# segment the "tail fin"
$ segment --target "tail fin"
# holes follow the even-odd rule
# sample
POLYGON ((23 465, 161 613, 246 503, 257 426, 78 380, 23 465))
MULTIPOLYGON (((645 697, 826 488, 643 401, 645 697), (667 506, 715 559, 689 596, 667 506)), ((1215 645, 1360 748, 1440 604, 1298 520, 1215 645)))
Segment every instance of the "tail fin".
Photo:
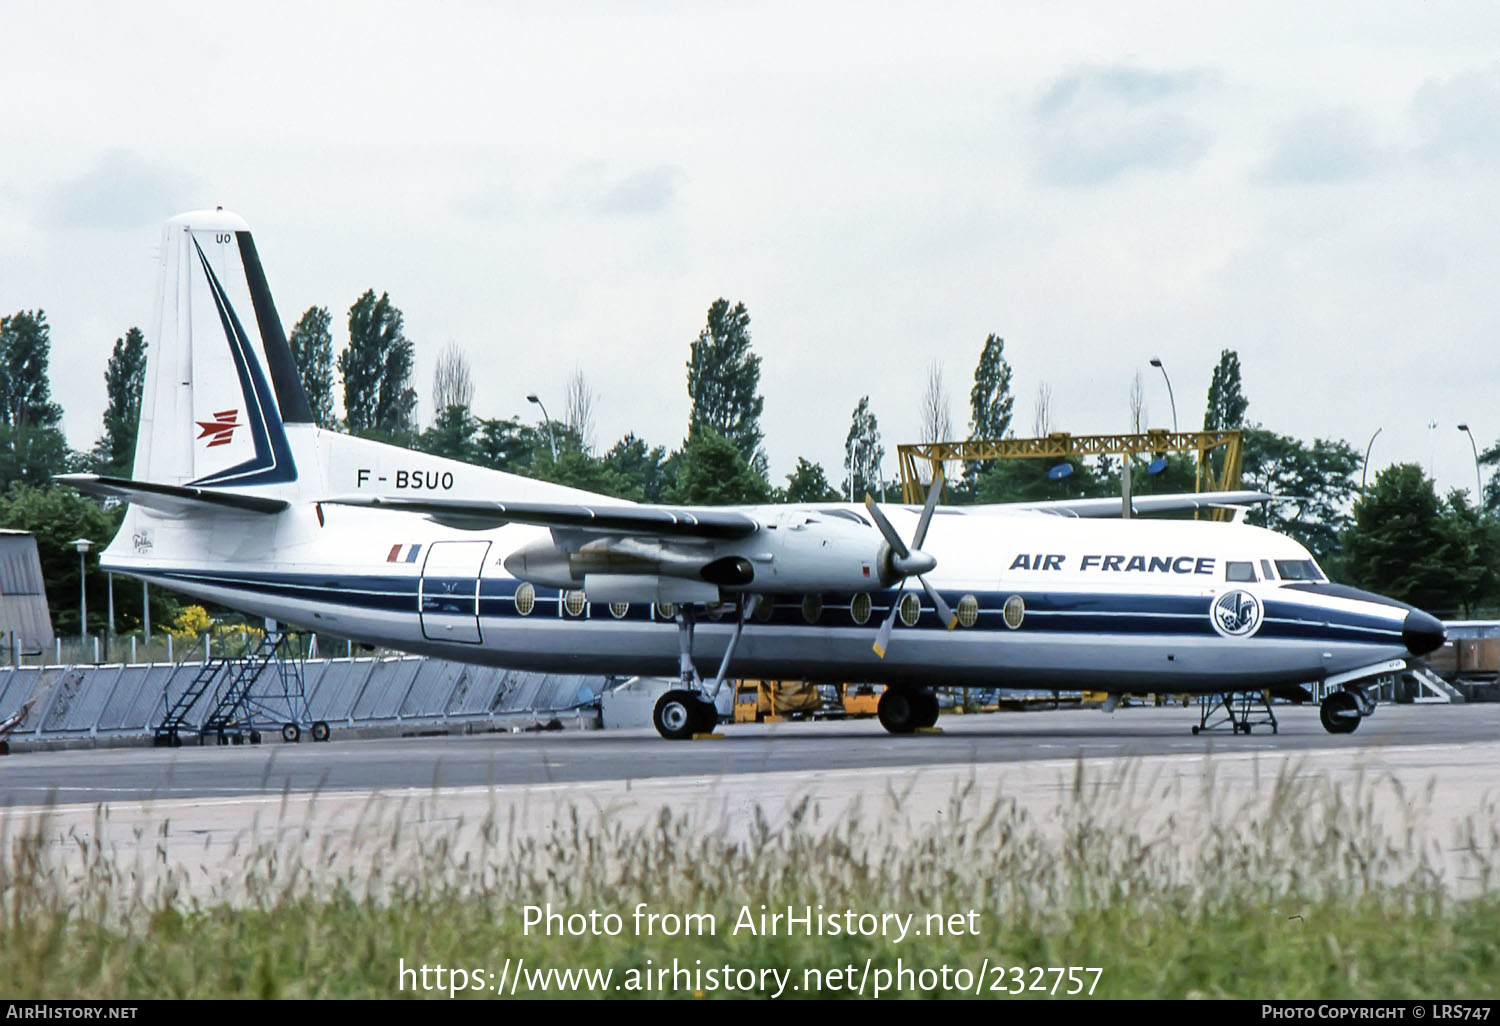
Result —
POLYGON ((247 223, 236 215, 218 210, 186 213, 168 221, 164 230, 156 310, 144 385, 133 477, 137 481, 198 488, 285 486, 298 479, 285 425, 313 422, 312 414, 268 287, 247 223))

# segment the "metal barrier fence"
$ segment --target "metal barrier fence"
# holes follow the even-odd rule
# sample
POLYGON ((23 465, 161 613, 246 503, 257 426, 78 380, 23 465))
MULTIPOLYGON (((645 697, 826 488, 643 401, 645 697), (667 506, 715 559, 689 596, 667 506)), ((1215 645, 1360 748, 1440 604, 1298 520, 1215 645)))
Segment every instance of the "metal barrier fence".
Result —
MULTIPOLYGON (((343 658, 308 660, 301 664, 311 720, 325 720, 333 727, 421 725, 439 726, 450 722, 507 724, 549 721, 561 713, 591 716, 608 679, 600 676, 558 675, 516 671, 417 657, 343 658)), ((200 663, 169 664, 0 667, 0 721, 14 714, 28 699, 39 698, 24 724, 11 735, 15 741, 150 736, 153 726, 161 721, 168 701, 187 687, 200 663)), ((205 701, 193 710, 190 722, 199 724, 211 705, 205 701)))

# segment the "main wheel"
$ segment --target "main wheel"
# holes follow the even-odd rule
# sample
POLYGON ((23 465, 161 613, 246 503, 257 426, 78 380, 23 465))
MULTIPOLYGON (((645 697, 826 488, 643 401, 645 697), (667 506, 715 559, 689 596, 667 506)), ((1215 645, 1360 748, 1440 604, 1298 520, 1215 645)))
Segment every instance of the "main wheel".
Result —
POLYGON ((290 743, 296 743, 300 741, 301 731, 297 723, 285 723, 281 729, 281 733, 285 742, 290 743))
POLYGON ((314 721, 311 727, 312 740, 315 742, 324 742, 328 741, 331 733, 329 725, 326 721, 314 721))
POLYGON ((910 691, 887 686, 878 703, 877 715, 881 725, 891 734, 908 734, 914 732, 921 720, 918 695, 910 691))
POLYGON ((917 716, 916 728, 930 728, 936 724, 940 713, 938 700, 935 693, 929 691, 917 692, 912 695, 917 716))
POLYGON ((663 738, 673 740, 689 739, 696 731, 701 713, 701 704, 697 696, 685 690, 677 689, 664 693, 656 704, 653 713, 653 724, 663 738))
POLYGON ((693 733, 712 733, 717 726, 719 716, 717 707, 713 703, 696 695, 695 705, 696 709, 693 725, 693 733))
POLYGON ((259 745, 262 741, 261 733, 257 730, 252 730, 249 735, 249 740, 252 745, 259 745))
POLYGON ((1324 727, 1329 733, 1340 734, 1353 733, 1358 727, 1362 718, 1359 713, 1358 704, 1353 695, 1342 691, 1328 696, 1322 702, 1320 708, 1320 719, 1324 727))

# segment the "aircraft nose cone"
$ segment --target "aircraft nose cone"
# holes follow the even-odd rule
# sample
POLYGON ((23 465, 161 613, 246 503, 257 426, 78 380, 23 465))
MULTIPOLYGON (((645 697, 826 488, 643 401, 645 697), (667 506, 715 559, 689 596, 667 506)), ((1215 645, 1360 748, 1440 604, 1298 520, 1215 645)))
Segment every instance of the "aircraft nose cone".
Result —
POLYGON ((1413 655, 1423 655, 1440 647, 1446 640, 1445 630, 1441 622, 1428 614, 1417 610, 1412 610, 1405 619, 1402 634, 1403 641, 1413 655))

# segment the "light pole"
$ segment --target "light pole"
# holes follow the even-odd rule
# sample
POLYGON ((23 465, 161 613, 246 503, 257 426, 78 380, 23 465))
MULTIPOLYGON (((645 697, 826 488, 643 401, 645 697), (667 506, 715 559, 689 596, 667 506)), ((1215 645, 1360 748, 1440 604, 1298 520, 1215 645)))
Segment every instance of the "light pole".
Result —
POLYGON ((86 555, 92 544, 90 540, 83 538, 77 538, 72 543, 80 555, 80 638, 81 646, 86 647, 87 643, 86 571, 86 555))
POLYGON ((1477 446, 1468 425, 1464 423, 1458 425, 1458 429, 1468 435, 1474 455, 1476 478, 1476 498, 1475 502, 1476 508, 1481 507, 1483 502, 1481 474, 1477 446))
POLYGON ((1178 430, 1177 415, 1175 409, 1175 400, 1169 377, 1160 358, 1154 357, 1149 361, 1150 365, 1160 369, 1163 374, 1169 393, 1169 400, 1171 404, 1173 419, 1173 430, 1175 434, 1178 430))
POLYGON ((552 423, 544 405, 536 393, 527 394, 528 401, 536 404, 540 407, 545 419, 547 427, 549 442, 549 448, 551 455, 552 461, 555 465, 557 458, 555 443, 555 439, 553 435, 552 423))
POLYGON ((1383 429, 1383 427, 1379 427, 1372 435, 1367 446, 1362 469, 1361 484, 1361 495, 1365 490, 1365 484, 1369 458, 1374 440, 1383 429))

